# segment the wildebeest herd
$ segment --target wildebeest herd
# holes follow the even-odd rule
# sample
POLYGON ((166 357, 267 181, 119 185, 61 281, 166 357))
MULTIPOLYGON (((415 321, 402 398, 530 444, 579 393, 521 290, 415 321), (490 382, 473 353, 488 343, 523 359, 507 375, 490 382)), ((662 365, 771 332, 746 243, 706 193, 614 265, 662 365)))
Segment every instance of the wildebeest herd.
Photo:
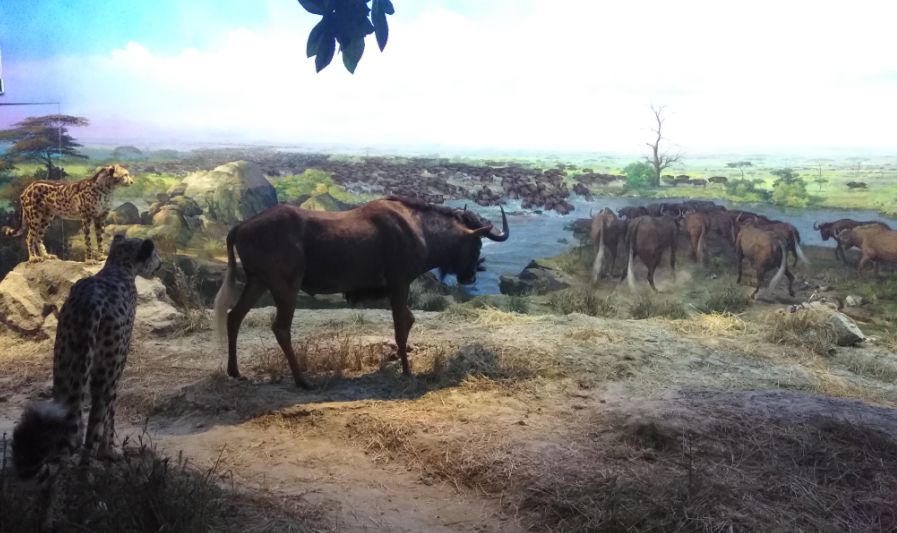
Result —
MULTIPOLYGON (((628 259, 621 277, 635 288, 635 259, 639 258, 647 268, 647 282, 656 291, 654 275, 664 253, 669 249, 670 269, 675 277, 676 249, 680 233, 684 233, 689 241, 692 260, 705 264, 708 239, 712 239, 731 247, 734 253, 737 272, 737 283, 741 282, 743 261, 747 260, 756 273, 756 286, 752 296, 756 297, 768 272, 775 270, 769 289, 777 287, 783 277, 787 278, 789 295, 794 295, 792 284, 794 277, 789 268, 787 256, 793 256, 792 268, 799 262, 810 264, 802 250, 800 233, 794 225, 748 211, 727 209, 710 201, 690 200, 676 203, 658 203, 620 208, 616 213, 605 207, 592 215, 590 236, 595 255, 592 270, 592 281, 597 283, 605 273, 613 277, 618 250, 622 247, 628 259)), ((836 243, 835 256, 846 263, 846 250, 855 247, 860 249, 862 257, 857 268, 860 273, 869 262, 874 263, 877 274, 880 262, 897 262, 897 233, 881 222, 842 219, 813 225, 825 242, 832 238, 836 243)))

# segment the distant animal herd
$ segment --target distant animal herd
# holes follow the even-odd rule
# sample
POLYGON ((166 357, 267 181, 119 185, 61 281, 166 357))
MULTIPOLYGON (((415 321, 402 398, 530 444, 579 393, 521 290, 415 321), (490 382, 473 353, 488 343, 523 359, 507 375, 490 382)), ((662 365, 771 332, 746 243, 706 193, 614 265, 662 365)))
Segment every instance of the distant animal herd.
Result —
MULTIPOLYGON (((792 268, 799 261, 810 264, 802 250, 800 233, 794 225, 748 211, 727 209, 710 201, 690 200, 676 203, 659 203, 621 208, 616 213, 605 207, 592 215, 590 235, 595 254, 592 269, 592 280, 597 283, 605 274, 613 275, 618 252, 621 246, 627 255, 627 264, 620 279, 626 279, 631 287, 635 286, 634 266, 636 257, 647 267, 647 281, 655 291, 654 275, 664 253, 669 249, 670 267, 675 274, 676 248, 680 232, 687 234, 692 259, 700 263, 705 263, 708 239, 715 239, 732 247, 734 251, 738 284, 742 277, 742 265, 745 258, 755 271, 756 286, 752 296, 756 297, 768 272, 776 270, 769 287, 776 287, 783 277, 788 278, 788 294, 794 295, 792 284, 794 277, 789 268, 787 258, 789 254, 793 256, 792 268)), ((814 225, 823 241, 835 240, 835 257, 847 264, 846 250, 858 248, 862 255, 857 267, 858 274, 871 262, 878 275, 880 262, 897 263, 897 232, 881 221, 838 220, 814 225)))

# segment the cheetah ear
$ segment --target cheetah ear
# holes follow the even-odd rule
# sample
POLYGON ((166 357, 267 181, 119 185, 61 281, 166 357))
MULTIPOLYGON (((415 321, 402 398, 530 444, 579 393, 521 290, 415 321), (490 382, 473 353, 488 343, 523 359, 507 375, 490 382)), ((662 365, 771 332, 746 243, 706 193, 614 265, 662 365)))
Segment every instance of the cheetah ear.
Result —
POLYGON ((125 238, 125 234, 123 233, 116 233, 113 238, 113 242, 117 242, 122 240, 125 238))
POLYGON ((141 245, 136 257, 137 260, 142 262, 150 258, 155 248, 153 241, 149 239, 145 239, 141 245))

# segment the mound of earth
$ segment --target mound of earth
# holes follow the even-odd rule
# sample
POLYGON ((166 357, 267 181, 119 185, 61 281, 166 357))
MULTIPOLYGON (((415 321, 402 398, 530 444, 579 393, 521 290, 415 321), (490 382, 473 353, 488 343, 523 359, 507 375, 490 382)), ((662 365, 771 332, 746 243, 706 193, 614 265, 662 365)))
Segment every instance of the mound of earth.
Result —
MULTIPOLYGON (((102 266, 70 261, 47 261, 39 263, 19 263, 0 283, 0 332, 13 337, 32 338, 54 338, 56 323, 50 306, 61 309, 73 284, 83 278, 97 273, 102 266)), ((166 293, 166 288, 159 279, 148 280, 138 277, 136 282, 138 293, 137 327, 148 331, 157 332, 169 331, 182 321, 182 315, 172 304, 166 293)))

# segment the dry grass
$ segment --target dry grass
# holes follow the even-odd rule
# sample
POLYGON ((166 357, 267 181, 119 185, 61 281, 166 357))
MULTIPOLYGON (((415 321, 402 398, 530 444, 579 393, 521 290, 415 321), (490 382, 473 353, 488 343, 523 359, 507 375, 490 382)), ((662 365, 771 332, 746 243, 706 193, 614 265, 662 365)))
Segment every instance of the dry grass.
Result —
POLYGON ((686 320, 676 322, 673 327, 679 332, 688 335, 717 338, 720 337, 733 337, 747 331, 747 324, 739 317, 731 313, 725 312, 713 312, 711 313, 701 313, 693 316, 686 320))
POLYGON ((897 443, 882 432, 821 416, 804 422, 743 416, 715 421, 700 429, 679 430, 658 419, 626 425, 622 433, 594 437, 566 456, 542 465, 526 489, 518 506, 531 528, 552 531, 893 531, 897 526, 897 512, 891 503, 897 498, 897 443))
POLYGON ((589 288, 583 289, 569 289, 553 292, 548 296, 549 307, 559 314, 579 313, 591 316, 610 317, 620 317, 620 309, 610 295, 604 296, 589 288))
POLYGON ((673 319, 682 319, 688 316, 685 310, 677 300, 671 300, 665 297, 660 297, 655 295, 641 294, 635 300, 630 307, 630 316, 635 319, 643 319, 655 317, 661 317, 673 319))

